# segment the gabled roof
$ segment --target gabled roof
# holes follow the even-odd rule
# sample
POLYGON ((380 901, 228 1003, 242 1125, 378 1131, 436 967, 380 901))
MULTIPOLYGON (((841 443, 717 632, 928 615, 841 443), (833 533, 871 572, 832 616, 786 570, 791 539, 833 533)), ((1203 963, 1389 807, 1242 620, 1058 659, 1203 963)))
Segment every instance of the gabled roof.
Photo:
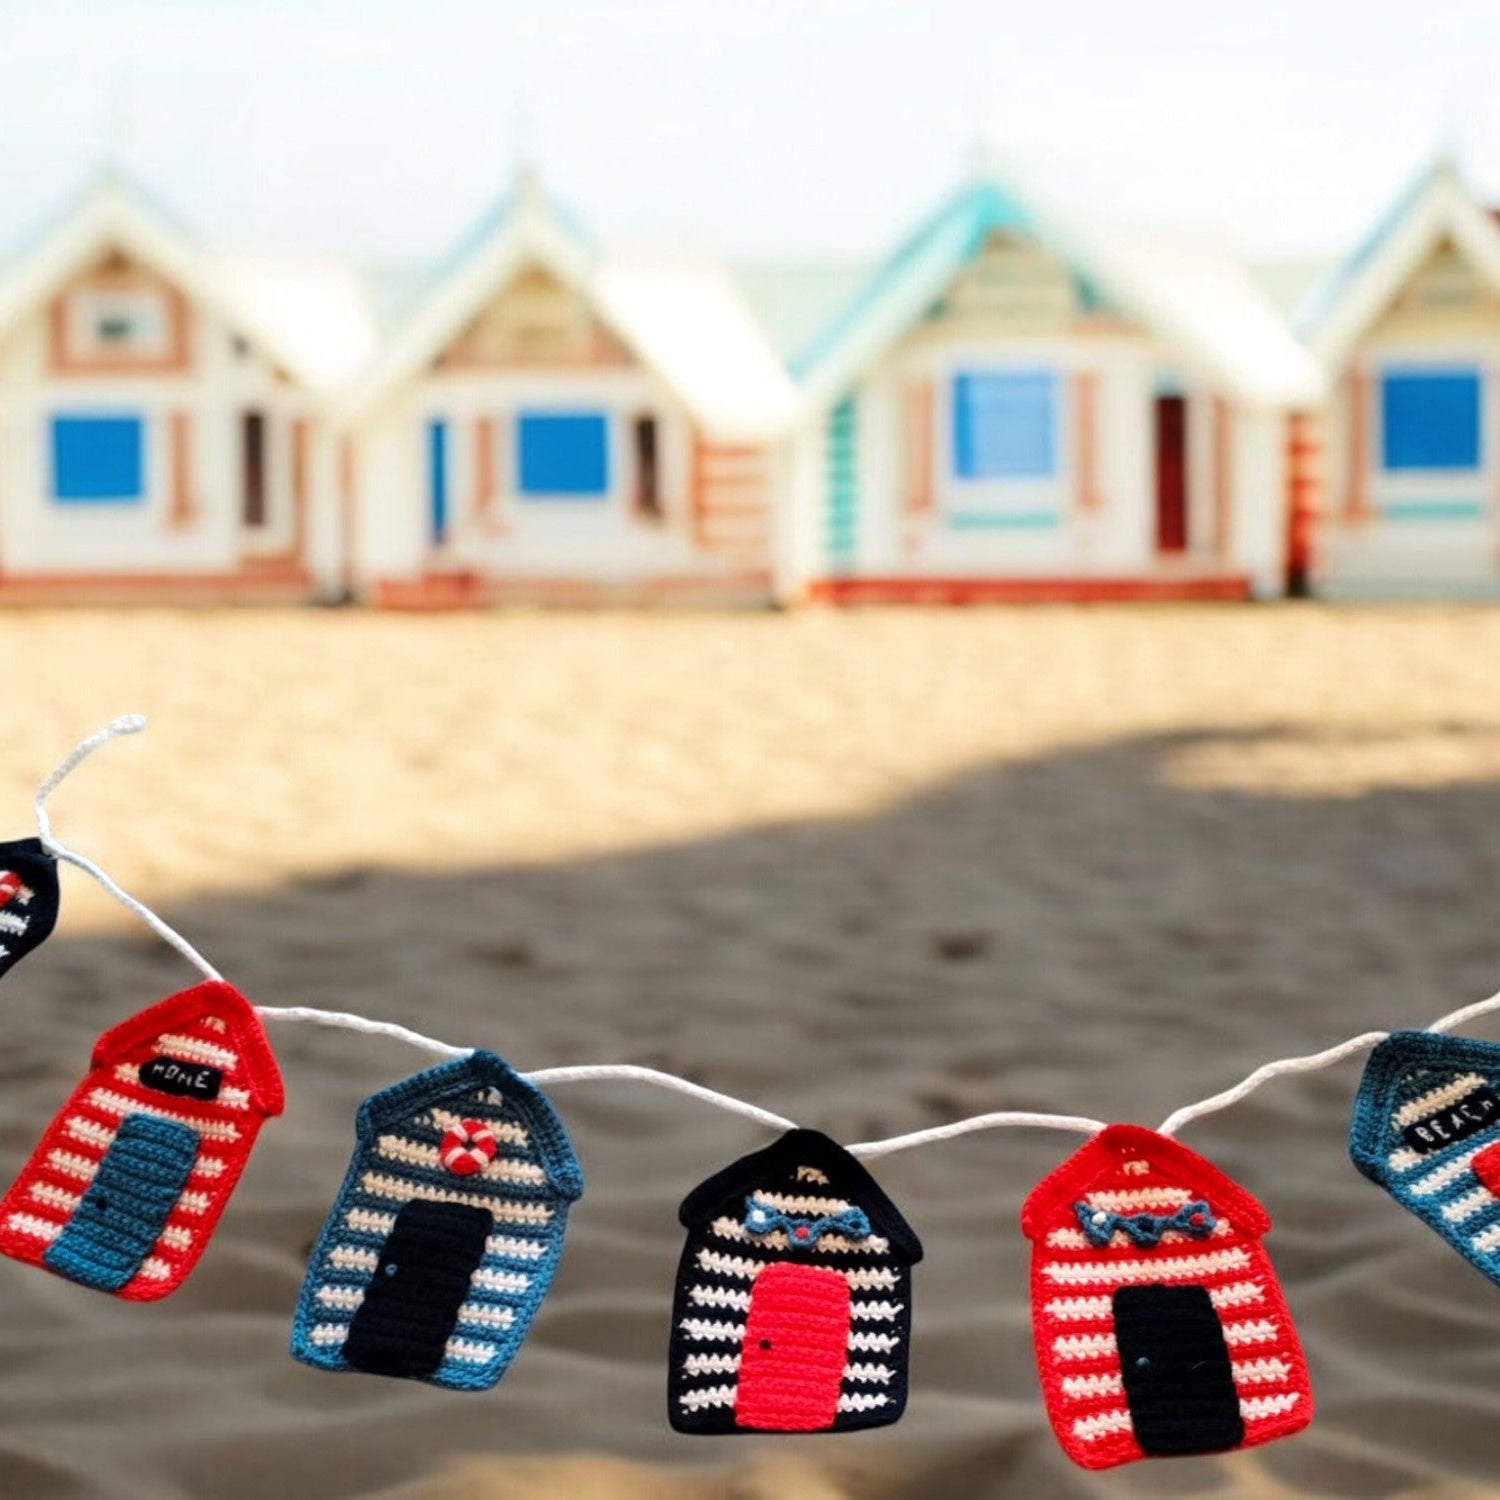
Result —
POLYGON ((1442 155, 1408 186, 1363 241, 1314 294, 1298 318, 1299 330, 1317 355, 1331 368, 1339 369, 1363 334, 1376 322, 1427 257, 1445 239, 1450 240, 1490 288, 1500 291, 1500 224, 1468 193, 1452 160, 1442 155))
POLYGON ((1225 252, 1205 244, 1121 234, 1089 235, 1030 205, 1003 183, 983 177, 953 195, 875 271, 850 304, 794 364, 809 405, 819 407, 836 401, 925 314, 990 235, 1003 232, 1025 237, 1053 251, 1070 271, 1084 306, 1109 305, 1170 342, 1179 355, 1225 393, 1254 404, 1299 406, 1316 403, 1324 392, 1322 373, 1243 266, 1225 252))
POLYGON ((585 237, 575 221, 544 194, 534 175, 527 173, 510 195, 439 269, 373 363, 355 383, 341 409, 345 421, 357 420, 400 384, 426 368, 519 270, 539 265, 588 302, 611 331, 648 367, 658 374, 711 436, 746 439, 773 435, 789 421, 795 404, 795 389, 729 276, 716 267, 690 262, 635 262, 607 258, 585 237))
POLYGON ((766 1148, 739 1159, 701 1183, 680 1205, 679 1220, 686 1229, 697 1229, 712 1221, 730 1203, 795 1172, 800 1165, 816 1168, 829 1178, 829 1193, 853 1200, 903 1259, 915 1264, 924 1254, 918 1237, 861 1163, 831 1138, 815 1130, 792 1129, 766 1148))
POLYGON ((299 272, 284 258, 276 271, 263 259, 258 274, 251 273, 252 257, 217 257, 145 190, 113 169, 100 175, 0 275, 0 337, 111 250, 124 252, 164 277, 197 303, 214 311, 308 389, 324 394, 346 378, 369 355, 374 325, 358 303, 359 294, 351 273, 324 267, 313 289, 305 263, 299 272))
POLYGON ((357 1113, 356 1132, 360 1142, 367 1145, 383 1131, 404 1124, 416 1114, 487 1088, 497 1089, 522 1118, 554 1191, 572 1201, 584 1190, 581 1171, 563 1125, 543 1092, 492 1052, 476 1050, 464 1056, 423 1071, 366 1099, 357 1113))
POLYGON ((1500 1043, 1425 1031, 1400 1031, 1392 1033, 1373 1050, 1361 1079, 1350 1136, 1350 1155, 1362 1174, 1381 1180, 1388 1158, 1387 1133, 1398 1090, 1406 1076, 1415 1069, 1426 1068, 1482 1073, 1493 1083, 1500 1078, 1500 1043))
POLYGON ((93 1070, 109 1067, 136 1047, 152 1042, 162 1033, 190 1025, 208 1016, 222 1020, 243 1064, 256 1105, 266 1116, 278 1116, 284 1108, 284 1093, 281 1075, 269 1042, 259 1018, 250 1002, 228 982, 209 980, 159 1001, 102 1034, 96 1042, 90 1063, 93 1070))
POLYGON ((1125 1161, 1144 1158, 1165 1176, 1177 1178, 1192 1191, 1204 1195, 1216 1212, 1230 1219, 1241 1233, 1259 1238, 1271 1229, 1270 1217, 1258 1202, 1211 1163, 1175 1140, 1141 1126, 1120 1124, 1107 1126, 1035 1187, 1022 1206, 1021 1229, 1031 1240, 1042 1240, 1059 1218, 1070 1215, 1071 1206, 1101 1181, 1120 1178, 1125 1161))

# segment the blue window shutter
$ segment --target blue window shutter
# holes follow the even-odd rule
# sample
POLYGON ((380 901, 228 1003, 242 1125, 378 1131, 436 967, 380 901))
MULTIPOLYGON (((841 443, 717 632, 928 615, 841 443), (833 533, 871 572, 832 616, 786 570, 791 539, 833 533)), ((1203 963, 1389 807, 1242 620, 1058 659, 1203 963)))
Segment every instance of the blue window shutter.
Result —
POLYGON ((1412 471, 1472 471, 1480 467, 1481 439, 1481 378, 1477 369, 1453 368, 1438 370, 1389 371, 1381 379, 1382 468, 1388 472, 1412 471))
POLYGON ((854 397, 846 397, 831 410, 827 419, 826 448, 827 465, 826 482, 827 518, 826 539, 830 562, 836 571, 846 571, 858 550, 859 514, 858 470, 858 409, 854 397))
POLYGON ((447 539, 449 527, 448 424, 442 420, 431 420, 428 425, 428 483, 430 540, 439 545, 447 539))
POLYGON ((1048 371, 962 372, 952 381, 953 470, 956 478, 977 481, 1050 478, 1057 473, 1057 377, 1048 371))
POLYGON ((597 499, 608 495, 610 479, 608 418, 602 412, 521 412, 516 419, 519 494, 532 498, 597 499))
POLYGON ((137 502, 144 498, 144 423, 139 416, 130 415, 52 417, 50 429, 51 493, 59 503, 86 503, 137 502))

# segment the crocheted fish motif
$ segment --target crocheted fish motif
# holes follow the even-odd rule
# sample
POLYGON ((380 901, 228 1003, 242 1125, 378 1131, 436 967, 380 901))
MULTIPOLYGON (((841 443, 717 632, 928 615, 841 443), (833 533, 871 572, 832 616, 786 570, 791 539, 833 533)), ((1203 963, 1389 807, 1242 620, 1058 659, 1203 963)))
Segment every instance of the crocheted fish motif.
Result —
POLYGON ((492 1053, 477 1051, 412 1077, 366 1100, 358 1113, 355 1149, 342 1188, 312 1254, 295 1316, 291 1348, 295 1359, 319 1368, 408 1378, 463 1392, 496 1385, 523 1342, 559 1264, 569 1206, 582 1193, 582 1176, 564 1128, 542 1093, 492 1053))
POLYGON ((1023 1209, 1022 1226, 1033 1244, 1032 1303, 1036 1357, 1050 1420, 1065 1452, 1084 1468, 1102 1469, 1145 1457, 1218 1452, 1260 1444, 1303 1428, 1312 1416, 1312 1395, 1300 1343, 1261 1241, 1271 1223, 1258 1203, 1211 1164, 1170 1138, 1140 1127, 1117 1125, 1103 1130, 1033 1190, 1023 1209))
POLYGON ((58 918, 60 894, 56 860, 35 837, 0 843, 0 978, 51 935, 58 918))
POLYGON ((1500 1044, 1422 1031, 1395 1032, 1373 1050, 1357 1093, 1350 1138, 1350 1154, 1357 1168, 1431 1228, 1490 1280, 1500 1284, 1500 1044))
POLYGON ((912 1266, 922 1257, 921 1245, 904 1219, 861 1164, 833 1141, 815 1131, 793 1130, 769 1147, 738 1160, 701 1184, 682 1204, 679 1217, 688 1234, 678 1271, 669 1362, 669 1420, 681 1432, 704 1434, 845 1431, 893 1423, 906 1402, 912 1266))

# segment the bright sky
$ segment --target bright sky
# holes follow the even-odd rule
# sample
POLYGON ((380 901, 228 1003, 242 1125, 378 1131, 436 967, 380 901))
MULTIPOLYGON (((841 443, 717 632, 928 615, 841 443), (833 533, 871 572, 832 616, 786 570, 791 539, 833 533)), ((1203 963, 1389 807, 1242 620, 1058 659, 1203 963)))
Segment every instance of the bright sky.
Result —
POLYGON ((441 253, 503 188, 519 155, 537 160, 549 185, 604 238, 692 244, 741 256, 878 254, 956 180, 986 138, 1058 202, 1101 218, 1205 229, 1260 255, 1341 249, 1444 139, 1452 141, 1480 185, 1500 185, 1500 2, 1491 0, 728 0, 0 0, 0 241, 26 233, 102 161, 113 134, 120 158, 211 238, 335 248, 381 259, 441 253))

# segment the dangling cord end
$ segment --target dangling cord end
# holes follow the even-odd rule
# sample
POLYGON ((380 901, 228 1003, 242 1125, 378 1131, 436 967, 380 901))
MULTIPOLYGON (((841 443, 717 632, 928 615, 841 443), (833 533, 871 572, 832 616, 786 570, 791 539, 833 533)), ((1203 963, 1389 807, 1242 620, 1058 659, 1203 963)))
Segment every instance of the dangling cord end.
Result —
POLYGON ((46 801, 62 781, 99 748, 113 739, 143 731, 146 726, 145 716, 138 714, 121 715, 80 743, 39 786, 33 801, 40 840, 45 849, 55 857, 73 865, 91 876, 119 903, 138 917, 211 980, 222 981, 222 976, 190 943, 143 904, 131 896, 94 862, 63 845, 53 837, 46 801))

